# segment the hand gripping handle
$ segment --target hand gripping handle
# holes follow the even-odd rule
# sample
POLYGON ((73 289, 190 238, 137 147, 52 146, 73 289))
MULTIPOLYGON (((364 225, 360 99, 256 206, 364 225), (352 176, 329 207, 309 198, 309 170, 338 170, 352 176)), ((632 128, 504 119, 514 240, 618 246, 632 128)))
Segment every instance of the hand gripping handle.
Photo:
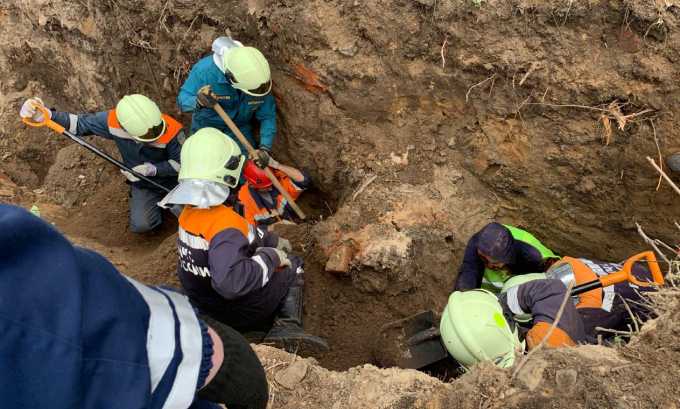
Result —
POLYGON ((46 126, 51 129, 61 134, 65 133, 65 128, 59 124, 51 120, 49 110, 45 107, 41 105, 33 103, 33 107, 42 113, 43 117, 43 120, 39 122, 38 121, 34 121, 30 118, 22 117, 22 122, 27 125, 33 127, 42 127, 46 126))

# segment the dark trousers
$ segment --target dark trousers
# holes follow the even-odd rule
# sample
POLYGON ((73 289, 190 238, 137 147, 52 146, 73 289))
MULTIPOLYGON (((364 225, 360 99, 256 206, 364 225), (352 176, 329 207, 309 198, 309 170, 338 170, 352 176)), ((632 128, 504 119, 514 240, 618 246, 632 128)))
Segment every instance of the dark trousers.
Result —
MULTIPOLYGON (((130 190, 129 206, 130 210, 129 215, 129 220, 130 230, 135 233, 144 233, 150 231, 159 226, 162 222, 162 213, 163 209, 156 204, 165 196, 165 192, 150 189, 131 185, 130 190)), ((174 206, 169 210, 178 217, 182 210, 182 206, 174 206)))
POLYGON ((266 409, 269 397, 268 392, 268 385, 264 369, 259 359, 243 336, 233 329, 207 316, 200 316, 220 337, 224 346, 224 361, 219 371, 210 383, 198 392, 198 398, 207 401, 224 404, 230 409, 266 409))

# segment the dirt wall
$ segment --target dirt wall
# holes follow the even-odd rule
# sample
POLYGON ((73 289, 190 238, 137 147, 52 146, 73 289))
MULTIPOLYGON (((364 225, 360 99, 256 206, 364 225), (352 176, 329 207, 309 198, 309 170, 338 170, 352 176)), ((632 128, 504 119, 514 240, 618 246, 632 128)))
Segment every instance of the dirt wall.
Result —
MULTIPOLYGON (((109 108, 125 93, 141 92, 153 97, 165 111, 190 121, 176 111, 175 96, 191 65, 210 50, 210 42, 223 33, 260 48, 271 62, 279 115, 275 153, 278 158, 311 170, 317 186, 313 221, 291 232, 298 252, 307 256, 307 328, 328 338, 334 349, 319 361, 328 368, 342 369, 372 361, 370 350, 376 325, 428 308, 441 309, 453 282, 467 238, 492 218, 527 228, 560 254, 619 260, 644 248, 635 231, 635 222, 671 244, 678 231, 672 222, 680 217, 676 196, 664 183, 657 191, 658 176, 644 159, 680 151, 677 113, 680 3, 673 1, 529 1, 383 0, 327 1, 249 0, 245 1, 9 0, 0 4, 0 111, 0 169, 16 187, 0 199, 25 205, 39 204, 48 218, 77 242, 101 250, 124 271, 152 283, 174 283, 174 222, 150 236, 137 236, 127 231, 127 192, 121 175, 106 163, 46 131, 26 129, 15 115, 26 96, 40 95, 48 105, 74 113, 109 108), (322 270, 329 253, 346 241, 356 247, 348 277, 330 276, 322 270)), ((98 140, 97 145, 113 153, 113 144, 98 140)))

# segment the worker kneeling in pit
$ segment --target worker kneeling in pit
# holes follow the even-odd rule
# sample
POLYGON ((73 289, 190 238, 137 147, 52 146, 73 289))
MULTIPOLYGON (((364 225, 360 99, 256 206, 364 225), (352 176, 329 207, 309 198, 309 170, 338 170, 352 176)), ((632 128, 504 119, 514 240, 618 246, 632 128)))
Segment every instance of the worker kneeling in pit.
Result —
MULTIPOLYGON (((50 110, 46 110, 50 118, 76 136, 96 135, 114 141, 125 165, 141 175, 169 189, 174 188, 177 184, 177 177, 180 166, 180 141, 184 139, 183 125, 168 115, 162 114, 156 103, 144 95, 135 94, 123 96, 114 109, 95 113, 75 114, 50 110)), ((156 204, 167 193, 147 182, 139 179, 129 172, 121 170, 130 186, 130 196, 129 203, 130 211, 129 220, 130 230, 135 233, 144 233, 152 230, 162 224, 162 209, 156 204)), ((34 97, 24 102, 20 112, 21 117, 30 118, 37 123, 44 120, 41 108, 45 108, 41 98, 34 97)), ((181 211, 181 206, 169 209, 177 216, 181 211)))
MULTIPOLYGON (((573 297, 568 301, 554 330, 548 335, 567 292, 567 285, 573 282, 578 285, 594 282, 622 269, 622 265, 565 257, 550 268, 547 273, 522 275, 511 278, 506 282, 502 293, 498 296, 486 290, 480 289, 452 293, 440 320, 440 331, 443 344, 451 355, 458 363, 467 368, 482 361, 490 361, 501 367, 509 367, 513 365, 517 353, 534 348, 546 337, 545 346, 555 348, 587 343, 597 344, 598 340, 598 327, 613 330, 626 330, 631 318, 627 305, 634 316, 644 319, 653 316, 653 312, 644 306, 643 292, 656 291, 655 286, 639 286, 628 281, 593 289, 573 297)), ((632 275, 642 283, 654 281, 663 284, 663 278, 652 252, 648 254, 649 268, 641 262, 632 263, 632 275)), ((612 338, 612 332, 601 332, 604 339, 612 338)))
POLYGON ((505 225, 493 222, 488 224, 470 238, 466 247, 462 264, 454 286, 454 290, 461 291, 480 287, 495 293, 499 292, 507 279, 514 275, 546 271, 559 257, 529 232, 510 225, 505 225))
MULTIPOLYGON (((285 220, 293 220, 295 215, 289 203, 280 191, 274 187, 264 170, 258 167, 253 161, 249 160, 244 166, 243 175, 246 181, 240 188, 238 192, 238 201, 243 207, 243 215, 250 224, 266 228, 275 223, 285 220)), ((293 200, 297 199, 304 190, 310 187, 311 179, 308 174, 293 167, 281 164, 271 157, 268 164, 281 185, 293 200)))
POLYGON ((179 176, 179 185, 162 200, 161 205, 175 204, 186 205, 179 219, 178 250, 179 254, 178 275, 186 293, 199 308, 210 316, 243 332, 254 331, 271 328, 263 341, 291 350, 300 348, 303 353, 324 351, 328 347, 323 339, 304 333, 302 326, 303 276, 303 263, 300 258, 286 253, 290 250, 288 242, 265 230, 253 227, 233 209, 231 189, 237 186, 245 159, 236 143, 216 128, 202 128, 187 140, 181 151, 182 166, 179 176))

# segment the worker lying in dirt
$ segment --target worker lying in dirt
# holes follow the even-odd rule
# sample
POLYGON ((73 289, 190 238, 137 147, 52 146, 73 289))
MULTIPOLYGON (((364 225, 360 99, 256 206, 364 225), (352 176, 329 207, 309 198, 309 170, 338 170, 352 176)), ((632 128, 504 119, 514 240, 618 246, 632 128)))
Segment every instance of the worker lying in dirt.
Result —
POLYGON ((187 140, 182 149, 181 156, 183 164, 179 176, 179 185, 162 200, 161 205, 172 204, 186 205, 179 219, 178 250, 179 254, 178 273, 180 281, 189 297, 208 315, 243 332, 271 328, 263 341, 294 350, 300 344, 304 349, 323 350, 327 348, 325 341, 303 332, 302 323, 303 277, 302 260, 286 253, 291 250, 288 242, 265 230, 255 228, 234 210, 228 199, 235 200, 229 189, 237 186, 245 159, 234 141, 215 128, 202 128, 187 140))
POLYGON ((245 47, 239 42, 227 37, 219 37, 212 44, 213 53, 199 60, 192 68, 177 97, 177 103, 182 112, 192 112, 191 134, 204 127, 217 128, 231 137, 245 153, 245 149, 213 108, 218 103, 241 131, 253 147, 257 147, 255 159, 259 167, 266 168, 276 133, 276 104, 271 92, 272 84, 270 70, 267 60, 260 51, 252 47, 245 47), (253 118, 259 122, 259 143, 256 143, 253 130, 253 118))
MULTIPOLYGON (((594 282, 600 284, 597 279, 622 270, 622 264, 600 262, 566 257, 556 263, 544 274, 532 274, 516 276, 507 281, 503 293, 497 296, 483 289, 452 293, 442 315, 440 330, 443 343, 454 359, 466 368, 482 361, 491 361, 502 368, 512 366, 516 352, 534 348, 546 337, 545 347, 572 346, 583 343, 598 343, 598 334, 606 338, 611 337, 612 331, 627 330, 632 323, 632 315, 642 321, 654 315, 645 304, 644 293, 657 290, 656 286, 643 286, 624 281, 613 285, 588 287, 594 289, 581 293, 568 301, 554 330, 550 333, 563 301, 567 295, 567 283, 573 282, 578 285, 594 282), (526 322, 525 327, 519 325, 526 322)), ((632 264, 631 274, 641 282, 664 282, 653 254, 649 253, 653 259, 646 264, 639 262, 632 264)))
POLYGON ((145 285, 121 274, 102 256, 92 251, 73 246, 48 223, 18 207, 0 204, 0 244, 3 249, 3 260, 0 264, 0 384, 0 400, 2 408, 225 408, 267 408, 268 386, 262 365, 248 343, 239 333, 224 325, 208 326, 200 319, 186 297, 173 291, 145 285))
MULTIPOLYGON (((293 220, 295 213, 281 193, 272 185, 272 181, 268 178, 264 170, 256 166, 250 159, 244 166, 243 175, 246 181, 240 188, 238 192, 238 200, 243 208, 243 215, 251 225, 266 227, 282 220, 293 220)), ((311 186, 311 179, 309 175, 293 167, 284 165, 270 158, 269 165, 277 179, 295 201, 303 191, 311 186)))
MULTIPOLYGON (((77 136, 96 135, 114 141, 121 155, 124 164, 136 172, 170 189, 176 187, 178 171, 180 167, 180 140, 184 138, 183 126, 169 115, 162 114, 155 102, 143 95, 136 94, 124 96, 112 110, 78 115, 54 110, 48 110, 52 120, 63 126, 69 131, 77 136)), ((165 192, 125 171, 121 171, 127 179, 130 186, 130 209, 129 220, 130 230, 135 233, 144 233, 152 230, 162 223, 162 209, 156 204, 164 196, 165 192)), ((20 115, 38 122, 42 121, 42 114, 35 106, 45 106, 40 98, 31 98, 24 102, 20 115)), ((182 209, 178 207, 171 209, 177 216, 182 209)))
POLYGON ((453 290, 461 291, 478 288, 483 288, 493 292, 499 292, 504 282, 512 275, 534 272, 544 272, 554 262, 560 258, 527 231, 511 226, 492 222, 471 237, 466 246, 464 258, 453 290))

